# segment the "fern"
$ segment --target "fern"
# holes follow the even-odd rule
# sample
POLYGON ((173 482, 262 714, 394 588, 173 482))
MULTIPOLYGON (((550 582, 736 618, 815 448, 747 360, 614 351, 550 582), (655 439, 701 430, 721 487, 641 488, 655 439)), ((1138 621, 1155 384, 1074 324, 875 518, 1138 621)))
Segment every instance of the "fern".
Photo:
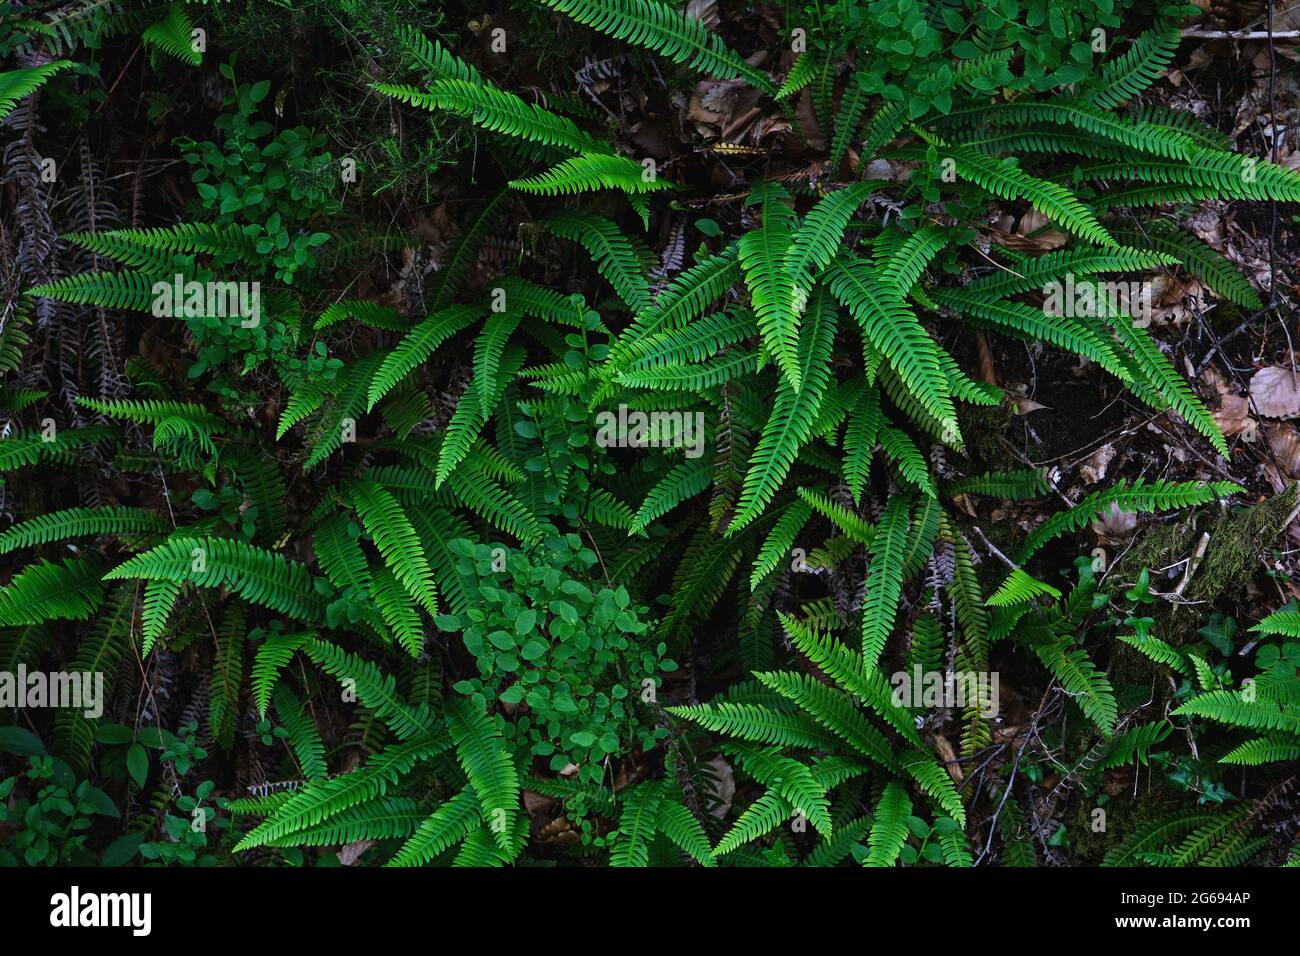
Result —
POLYGON ((100 605, 103 596, 102 569, 97 562, 84 558, 70 558, 58 563, 42 561, 29 565, 13 577, 0 592, 0 626, 10 627, 36 624, 51 620, 83 620, 90 617, 100 605))
POLYGON ((742 78, 758 89, 774 96, 776 91, 770 80, 727 48, 716 35, 711 35, 700 22, 677 12, 658 0, 542 0, 546 5, 571 17, 578 22, 618 39, 661 53, 673 60, 720 79, 742 78))
POLYGON ((1079 529, 1113 507, 1140 513, 1189 507, 1240 492, 1242 488, 1230 482, 1168 482, 1161 480, 1149 483, 1140 478, 1131 485, 1123 479, 1107 490, 1092 493, 1076 505, 1053 516, 1033 530, 1021 547, 1017 561, 1022 563, 1047 542, 1070 531, 1079 529))
POLYGON ((911 804, 902 788, 892 782, 886 785, 880 799, 875 808, 870 832, 868 836, 869 852, 864 862, 866 866, 879 867, 893 866, 897 861, 909 832, 908 819, 911 813, 911 804))
POLYGON ((81 536, 115 534, 141 534, 163 530, 162 522, 152 513, 143 509, 105 506, 94 508, 73 508, 38 516, 16 524, 0 534, 0 553, 81 536))
POLYGON ((0 73, 0 120, 8 115, 20 100, 30 95, 38 89, 52 76, 75 65, 71 60, 55 60, 36 66, 0 73))
POLYGON ((262 549, 232 539, 176 537, 119 565, 103 575, 105 580, 138 579, 148 581, 187 582, 207 588, 225 587, 247 600, 306 622, 321 620, 324 615, 324 604, 311 586, 309 574, 304 566, 262 549))
POLYGON ((585 153, 563 161, 554 167, 536 176, 512 180, 509 186, 524 193, 547 196, 571 195, 608 189, 614 189, 635 195, 677 188, 672 183, 655 175, 648 175, 648 170, 631 159, 606 153, 585 153))
POLYGON ((172 3, 166 17, 146 29, 141 35, 141 40, 145 44, 156 48, 162 52, 191 66, 198 66, 202 59, 201 53, 195 48, 192 37, 193 23, 190 19, 183 3, 172 3))
POLYGON ((510 850, 514 843, 514 827, 519 805, 519 779, 495 721, 482 713, 469 701, 458 700, 448 703, 446 718, 449 731, 455 744, 458 759, 478 797, 497 844, 503 850, 510 850))

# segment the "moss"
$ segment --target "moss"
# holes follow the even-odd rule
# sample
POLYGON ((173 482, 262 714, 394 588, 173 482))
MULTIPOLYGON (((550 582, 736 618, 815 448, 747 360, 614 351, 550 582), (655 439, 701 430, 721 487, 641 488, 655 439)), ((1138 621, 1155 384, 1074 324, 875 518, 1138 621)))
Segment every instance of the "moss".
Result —
POLYGON ((996 406, 961 405, 958 412, 959 422, 967 455, 976 466, 986 470, 1005 468, 1007 455, 1003 442, 1003 437, 1014 418, 1014 409, 1008 401, 996 406))
POLYGON ((1099 865, 1106 853, 1142 827, 1162 819, 1183 806, 1178 796, 1168 786, 1163 777, 1158 774, 1148 782, 1145 778, 1147 770, 1139 791, 1135 796, 1131 789, 1111 797, 1101 804, 1096 795, 1090 797, 1080 792, 1080 797, 1064 815, 1064 823, 1071 842, 1072 865, 1099 865), (1093 810, 1100 805, 1106 812, 1104 832, 1093 832, 1093 810))
MULTIPOLYGON (((1196 509, 1176 521, 1151 528, 1113 567, 1108 578, 1112 592, 1131 585, 1143 569, 1162 568, 1193 555, 1203 534, 1209 534, 1206 551, 1182 595, 1185 603, 1158 600, 1147 612, 1155 619, 1153 634, 1177 647, 1192 641, 1205 615, 1224 595, 1242 592, 1244 582, 1258 570, 1260 552, 1277 540, 1296 505, 1300 485, 1293 484, 1273 498, 1253 506, 1214 511, 1211 507, 1196 509)), ((1148 683, 1162 669, 1134 650, 1117 644, 1111 678, 1120 682, 1148 683)), ((1152 580, 1153 589, 1164 591, 1174 590, 1184 571, 1184 564, 1172 580, 1152 580)))

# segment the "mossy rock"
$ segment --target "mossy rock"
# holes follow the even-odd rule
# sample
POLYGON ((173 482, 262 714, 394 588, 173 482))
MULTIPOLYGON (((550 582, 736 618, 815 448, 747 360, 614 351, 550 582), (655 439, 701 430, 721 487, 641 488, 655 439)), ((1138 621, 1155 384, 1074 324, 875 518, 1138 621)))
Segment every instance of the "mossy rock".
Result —
MULTIPOLYGON (((1209 612, 1221 598, 1240 592, 1249 578, 1259 569, 1260 553, 1274 545, 1296 508, 1300 485, 1294 483, 1273 498, 1252 506, 1215 510, 1211 507, 1197 508, 1173 522, 1153 526, 1116 562, 1107 578, 1112 593, 1132 585, 1144 569, 1162 568, 1194 555, 1203 535, 1209 535, 1204 554, 1182 594, 1183 604, 1160 599, 1143 610, 1156 620, 1152 634, 1177 647, 1190 643, 1209 612)), ((1146 683, 1161 669, 1141 654, 1117 643, 1111 680, 1146 683)), ((1187 567, 1182 564, 1171 579, 1151 579, 1152 590, 1173 591, 1187 567)))
MULTIPOLYGON (((1134 795, 1131 791, 1107 798, 1102 804, 1096 794, 1091 799, 1079 791, 1079 797, 1065 813, 1063 820, 1071 845, 1071 861, 1073 865, 1095 866, 1101 863, 1106 853, 1138 830, 1167 817, 1185 806, 1180 798, 1157 773, 1150 783, 1143 781, 1139 793, 1134 795), (1102 833, 1093 831, 1093 811, 1098 806, 1105 810, 1105 829, 1102 833)), ((1149 768, 1143 771, 1144 776, 1152 772, 1149 768)))

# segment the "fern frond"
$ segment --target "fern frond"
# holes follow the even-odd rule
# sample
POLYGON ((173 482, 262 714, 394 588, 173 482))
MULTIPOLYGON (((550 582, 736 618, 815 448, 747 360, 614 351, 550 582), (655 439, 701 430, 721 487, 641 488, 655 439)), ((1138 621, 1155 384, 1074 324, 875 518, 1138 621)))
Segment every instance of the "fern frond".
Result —
POLYGON ((1117 706, 1112 688, 1104 673, 1098 670, 1082 647, 1071 647, 1049 633, 1043 639, 1031 640, 1031 646, 1044 664, 1089 719, 1108 737, 1112 735, 1117 718, 1117 706))
POLYGON ((270 816, 241 839, 235 847, 235 852, 241 852, 258 846, 271 845, 295 833, 316 827, 352 808, 384 796, 400 777, 420 762, 434 756, 446 748, 445 742, 421 738, 398 744, 372 756, 363 766, 343 775, 309 783, 277 806, 270 816))
POLYGON ((194 47, 192 34, 193 22, 189 17, 184 3, 171 3, 167 16, 149 27, 141 35, 141 41, 147 46, 154 47, 172 57, 191 66, 199 66, 203 55, 194 47))
POLYGON ((562 238, 579 243, 592 257, 599 271, 632 312, 639 313, 651 307, 650 291, 645 276, 645 261, 637 248, 610 219, 584 211, 573 211, 550 217, 542 223, 547 230, 562 238))
POLYGON ((164 524, 158 517, 145 509, 111 506, 71 508, 42 515, 17 523, 0 534, 0 555, 18 549, 81 536, 116 534, 141 534, 163 530, 164 524))
POLYGON ((1023 199, 1053 222, 1074 234, 1103 246, 1115 246, 1115 242, 1100 224, 1090 209, 1064 187, 1029 175, 1008 159, 997 159, 961 145, 946 144, 925 136, 946 157, 952 158, 958 175, 1003 199, 1023 199))
POLYGON ((789 377, 782 377, 778 383, 774 406, 751 456, 733 519, 727 530, 728 535, 732 535, 755 519, 772 499, 792 467, 800 447, 812 437, 821 399, 831 379, 830 357, 835 331, 835 311, 820 287, 811 299, 798 345, 798 378, 802 385, 801 391, 795 389, 789 377))
POLYGON ((869 851, 863 865, 874 867, 890 867, 896 863, 909 833, 909 819, 912 809, 911 803, 904 789, 897 783, 892 781, 886 785, 873 814, 873 820, 868 839, 869 851))
POLYGON ((1176 21, 1168 20, 1162 22, 1138 36, 1123 55, 1102 65, 1100 72, 1086 84, 1082 93, 1083 97, 1100 109, 1111 109, 1121 105, 1146 89, 1164 74, 1181 42, 1182 34, 1180 25, 1176 21))
POLYGON ((617 39, 652 50, 717 79, 741 78, 770 96, 775 96, 776 89, 766 75, 750 66, 738 55, 726 47, 718 36, 709 32, 700 21, 682 14, 658 0, 541 0, 548 6, 591 28, 617 39))
POLYGON ((1061 599, 1061 592, 1054 587, 1036 579, 1021 569, 1014 569, 1001 584, 998 589, 985 603, 991 607, 1004 607, 1035 602, 1038 598, 1046 596, 1055 599, 1061 599))
POLYGON ((453 797, 440 805, 435 812, 424 820, 397 853, 386 865, 400 867, 424 865, 467 837, 483 820, 480 802, 472 786, 467 786, 453 797))
POLYGON ((889 499, 871 544, 871 557, 868 569, 862 615, 862 648, 866 667, 874 667, 883 652, 886 640, 892 631, 903 582, 902 569, 902 553, 906 545, 909 522, 910 502, 905 496, 895 495, 889 499))
POLYGON ((473 322, 481 314, 477 306, 458 305, 449 307, 433 314, 414 327, 384 359, 370 380, 366 396, 368 410, 373 409, 377 403, 418 367, 423 364, 441 343, 473 322))
POLYGON ((939 348, 907 306, 901 295, 877 276, 871 266, 864 261, 841 254, 830 267, 830 287, 836 298, 847 307, 862 329, 864 336, 896 371, 902 383, 928 413, 932 415, 953 439, 960 437, 947 382, 940 365, 939 348))
POLYGON ((304 647, 315 636, 310 632, 281 633, 277 632, 270 634, 256 650, 251 671, 251 684, 254 702, 261 717, 265 717, 272 693, 282 671, 296 651, 304 647))
POLYGON ((0 592, 0 627, 11 627, 36 624, 49 620, 83 620, 95 613, 103 597, 102 570, 98 562, 85 558, 70 558, 58 563, 43 560, 27 566, 17 573, 0 592))
POLYGON ((119 565, 103 576, 105 580, 139 579, 190 583, 209 588, 225 587, 247 600, 303 621, 317 621, 324 617, 324 603, 312 587, 311 578, 305 567, 278 554, 233 539, 176 537, 119 565))
POLYGON ((515 822, 519 814, 520 792, 519 778, 496 720, 483 713, 478 705, 466 698, 449 701, 446 710, 447 726, 455 745, 458 760, 480 800, 483 812, 498 846, 505 851, 518 850, 514 846, 515 822))
POLYGON ((483 82, 456 78, 442 78, 434 81, 426 91, 407 85, 380 83, 370 84, 376 91, 412 106, 430 111, 443 110, 465 117, 481 128, 545 146, 560 148, 575 153, 608 153, 609 147, 581 131, 572 121, 526 101, 515 95, 483 82))
POLYGON ((539 175, 509 181, 509 187, 526 193, 547 196, 570 195, 613 189, 634 195, 638 195, 677 188, 674 184, 655 175, 648 175, 645 167, 629 158, 607 153, 584 153, 561 162, 539 175))
POLYGON ((787 254, 793 256, 794 212, 786 203, 789 194, 776 184, 763 182, 751 191, 749 203, 761 206, 760 225, 740 238, 738 254, 764 344, 796 393, 802 388, 797 352, 798 348, 801 305, 806 304, 796 301, 796 272, 790 269, 787 254))
POLYGON ((287 742, 295 756, 304 778, 310 780, 326 777, 325 748, 309 712, 293 692, 284 683, 275 687, 274 696, 275 715, 287 733, 287 742))
POLYGON ((1147 765, 1151 749, 1167 738, 1174 728, 1170 723, 1162 721, 1140 725, 1124 732, 1113 738, 1110 742, 1106 754, 1096 766, 1097 772, 1132 763, 1147 765))
POLYGON ((0 121, 9 114, 20 100, 34 92, 52 76, 75 65, 71 60, 56 60, 42 65, 0 73, 0 121))
POLYGON ((1190 507, 1241 492, 1241 487, 1229 482, 1169 482, 1162 480, 1148 483, 1145 479, 1139 479, 1130 486, 1124 478, 1110 488, 1089 495, 1076 505, 1049 518, 1031 532, 1016 558, 1021 565, 1045 543, 1070 531, 1077 531, 1113 507, 1140 513, 1190 507))
POLYGON ((346 492, 365 528, 396 578, 430 615, 437 615, 437 608, 432 574, 418 536, 405 513, 394 496, 376 481, 357 478, 347 485, 346 492))

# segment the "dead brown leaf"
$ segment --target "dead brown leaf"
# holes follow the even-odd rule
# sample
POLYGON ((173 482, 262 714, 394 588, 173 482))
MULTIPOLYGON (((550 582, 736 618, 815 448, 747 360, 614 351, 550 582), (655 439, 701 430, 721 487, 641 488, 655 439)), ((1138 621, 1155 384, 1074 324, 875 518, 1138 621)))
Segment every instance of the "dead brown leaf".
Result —
POLYGON ((1261 369, 1251 378, 1250 393, 1256 412, 1262 417, 1287 419, 1300 416, 1300 381, 1289 368, 1273 366, 1261 369))

